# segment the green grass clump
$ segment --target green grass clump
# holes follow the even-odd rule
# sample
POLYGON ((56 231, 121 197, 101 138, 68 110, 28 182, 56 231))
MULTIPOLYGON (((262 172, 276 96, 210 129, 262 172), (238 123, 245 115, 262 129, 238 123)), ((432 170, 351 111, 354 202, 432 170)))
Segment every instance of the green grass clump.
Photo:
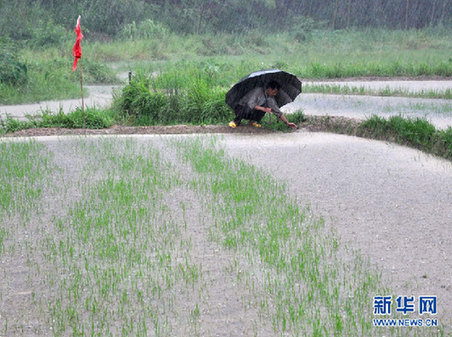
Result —
MULTIPOLYGON (((0 119, 0 133, 11 133, 25 129, 36 128, 50 128, 54 127, 75 129, 76 128, 83 128, 83 112, 81 108, 77 108, 75 111, 65 114, 61 110, 57 113, 53 113, 49 111, 43 111, 41 116, 28 117, 28 120, 24 121, 19 120, 8 117, 4 120, 0 119)), ((111 110, 107 109, 87 108, 85 110, 85 120, 86 128, 93 129, 110 128, 117 120, 116 114, 111 110)))
POLYGON ((122 95, 117 98, 114 105, 133 125, 165 125, 181 123, 194 124, 213 124, 224 123, 231 119, 232 111, 226 104, 224 98, 227 90, 219 86, 212 86, 204 77, 183 73, 166 72, 153 76, 138 76, 122 90, 122 95))
POLYGON ((442 156, 448 159, 452 159, 452 127, 445 130, 438 130, 430 123, 424 119, 405 119, 400 116, 393 116, 387 120, 383 118, 374 115, 359 125, 359 134, 364 135, 371 133, 372 137, 379 139, 393 140, 400 144, 408 145, 415 148, 442 156))
POLYGON ((325 229, 323 220, 314 218, 307 209, 301 208, 289 194, 285 186, 276 182, 272 177, 239 160, 229 159, 221 148, 216 148, 215 141, 200 139, 176 142, 181 154, 192 166, 199 176, 193 178, 192 187, 208 200, 216 200, 209 203, 214 219, 214 231, 224 247, 233 250, 239 256, 248 258, 246 272, 237 263, 231 267, 237 272, 238 281, 246 283, 254 294, 253 301, 259 306, 261 315, 270 321, 276 334, 298 335, 303 336, 342 335, 346 336, 373 335, 371 324, 372 317, 368 304, 373 295, 383 288, 378 274, 355 253, 345 261, 340 257, 344 249, 334 234, 325 229))
POLYGON ((368 76, 387 77, 408 77, 429 76, 448 77, 452 76, 452 62, 448 61, 442 61, 437 64, 424 63, 414 64, 404 61, 403 63, 398 60, 392 60, 384 61, 378 60, 360 63, 356 63, 344 60, 343 62, 326 63, 314 62, 303 66, 299 68, 298 72, 302 77, 311 78, 326 78, 330 79, 337 78, 368 77, 368 76))
MULTIPOLYGON (((38 121, 37 127, 52 127, 75 128, 83 128, 83 112, 81 108, 78 108, 74 111, 67 114, 60 112, 55 114, 48 112, 44 112, 42 115, 42 121, 38 121)), ((98 129, 107 128, 113 125, 115 121, 115 116, 112 110, 107 109, 87 108, 85 110, 85 119, 86 127, 92 129, 98 129)))

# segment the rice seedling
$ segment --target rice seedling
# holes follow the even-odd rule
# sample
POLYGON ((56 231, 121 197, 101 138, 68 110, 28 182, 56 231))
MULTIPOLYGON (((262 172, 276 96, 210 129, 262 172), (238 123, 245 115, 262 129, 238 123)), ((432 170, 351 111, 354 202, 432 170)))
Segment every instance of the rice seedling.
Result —
MULTIPOLYGON (((387 291, 378 272, 371 268, 369 263, 356 252, 350 250, 340 244, 335 234, 326 228, 322 219, 314 216, 307 208, 303 209, 288 193, 285 186, 277 182, 270 176, 239 160, 228 158, 222 149, 206 137, 172 143, 177 147, 180 154, 199 174, 191 185, 199 193, 205 196, 214 217, 214 235, 224 247, 235 252, 237 258, 228 270, 237 273, 237 280, 245 284, 260 310, 262 319, 272 323, 275 334, 300 336, 311 335, 379 335, 378 331, 372 329, 372 313, 368 302, 377 293, 387 291)), ((390 332, 395 335, 405 335, 404 331, 399 330, 390 332)))
MULTIPOLYGON (((87 161, 84 170, 78 171, 74 180, 63 180, 59 173, 53 176, 54 189, 64 196, 63 190, 81 189, 82 193, 78 201, 70 196, 56 204, 64 209, 53 216, 46 215, 43 219, 51 222, 45 224, 46 231, 36 231, 33 243, 23 242, 29 268, 29 276, 36 275, 49 291, 38 291, 30 310, 35 310, 31 317, 14 317, 5 328, 5 332, 21 331, 24 322, 38 314, 38 319, 50 328, 37 327, 41 334, 62 335, 70 334, 79 335, 103 334, 146 335, 148 331, 154 331, 156 335, 171 335, 172 325, 183 319, 178 315, 185 315, 175 304, 177 295, 188 298, 198 292, 198 284, 202 279, 202 268, 191 261, 189 244, 178 245, 183 227, 179 227, 177 215, 166 206, 165 196, 178 182, 177 176, 167 175, 167 170, 171 171, 165 162, 161 162, 158 153, 150 148, 138 149, 136 143, 129 141, 119 142, 108 140, 94 142, 78 139, 71 150, 80 157, 80 148, 89 156, 96 154, 99 161, 87 161)), ((10 219, 1 219, 7 230, 13 229, 10 219)), ((32 224, 26 220, 23 225, 28 231, 32 224)), ((19 210, 6 205, 13 215, 19 210)), ((11 194, 15 197, 19 191, 13 190, 11 194)), ((11 240, 17 240, 18 236, 12 235, 11 240)), ((41 208, 35 203, 29 207, 41 208)), ((34 282, 30 282, 30 287, 36 286, 34 282)))
POLYGON ((51 164, 51 155, 41 144, 32 141, 28 142, 1 142, 0 145, 0 247, 0 253, 6 249, 14 249, 15 244, 7 239, 16 231, 20 231, 33 214, 41 211, 38 206, 43 191, 47 186, 47 179, 51 164), (9 248, 4 246, 7 240, 9 248), (7 222, 14 225, 7 226, 7 222))
MULTIPOLYGON (((242 291, 221 296, 237 295, 245 312, 256 310, 257 315, 250 328, 257 333, 261 326, 269 325, 273 335, 377 335, 382 331, 371 328, 371 298, 380 292, 388 293, 381 276, 363 257, 343 245, 320 217, 291 197, 286 186, 244 161, 230 159, 215 137, 196 138, 180 137, 173 141, 152 137, 139 141, 130 137, 80 138, 45 145, 32 143, 1 143, 2 154, 7 153, 5 180, 22 181, 23 177, 15 176, 8 167, 19 167, 22 160, 34 163, 23 170, 33 183, 48 186, 38 194, 22 197, 30 186, 29 182, 11 192, 15 201, 8 204, 9 213, 2 213, 2 226, 7 232, 5 242, 18 241, 16 251, 6 249, 1 254, 26 269, 19 291, 28 294, 21 316, 10 305, 17 288, 1 287, 2 316, 1 333, 5 335, 121 335, 144 336, 203 335, 204 319, 212 311, 210 293, 213 282, 224 283, 226 275, 242 291), (214 265, 225 267, 219 278, 212 277, 203 254, 205 245, 215 246, 214 265), (13 220, 25 210, 31 220, 22 222, 18 233, 13 220), (33 174, 37 166, 45 168, 46 174, 33 174), (194 203, 204 205, 195 209, 194 203), (31 201, 31 206, 21 206, 31 201)), ((383 330, 389 335, 404 335, 413 331, 383 330)), ((20 280, 5 272, 2 279, 11 282, 20 280)))
MULTIPOLYGON (((136 144, 129 142, 120 147, 124 152, 118 154, 117 144, 107 141, 101 149, 106 162, 103 169, 105 177, 90 186, 82 201, 75 204, 64 219, 58 223, 58 232, 46 238, 47 245, 57 247, 49 257, 58 268, 57 272, 64 278, 56 283, 58 291, 49 303, 49 311, 58 318, 52 328, 58 335, 74 331, 81 334, 115 334, 136 335, 152 328, 157 335, 167 335, 171 333, 171 318, 175 303, 174 290, 193 287, 198 283, 202 270, 190 261, 188 252, 175 249, 181 230, 174 220, 165 204, 162 196, 171 189, 175 181, 164 174, 165 165, 159 161, 159 155, 150 148, 148 153, 137 150, 136 144), (88 311, 92 323, 79 318, 82 308, 88 311), (184 263, 176 262, 182 259, 184 263)), ((92 150, 99 151, 97 144, 92 150)))

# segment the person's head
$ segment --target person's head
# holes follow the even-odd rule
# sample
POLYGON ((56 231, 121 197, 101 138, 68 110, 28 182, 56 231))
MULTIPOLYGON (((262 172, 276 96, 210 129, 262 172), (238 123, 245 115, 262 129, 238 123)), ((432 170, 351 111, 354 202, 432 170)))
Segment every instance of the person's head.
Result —
POLYGON ((277 81, 271 80, 273 81, 269 81, 266 85, 265 88, 267 95, 272 96, 276 96, 281 86, 280 85, 277 81))

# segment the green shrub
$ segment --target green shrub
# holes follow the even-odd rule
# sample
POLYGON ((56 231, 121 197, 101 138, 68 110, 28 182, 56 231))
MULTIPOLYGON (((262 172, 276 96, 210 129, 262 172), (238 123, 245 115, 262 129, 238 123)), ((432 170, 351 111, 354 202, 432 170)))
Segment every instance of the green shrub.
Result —
POLYGON ((416 146, 430 147, 434 135, 436 131, 435 127, 427 121, 423 119, 418 118, 414 120, 408 120, 403 118, 399 116, 394 116, 389 119, 388 123, 390 129, 401 141, 405 141, 416 146))
POLYGON ((435 146, 434 144, 435 153, 440 153, 444 157, 450 160, 452 160, 452 127, 447 128, 449 129, 438 131, 435 146))
POLYGON ((0 118, 0 134, 6 133, 10 133, 29 128, 33 127, 34 126, 30 122, 22 121, 17 120, 7 116, 6 120, 4 120, 0 118))

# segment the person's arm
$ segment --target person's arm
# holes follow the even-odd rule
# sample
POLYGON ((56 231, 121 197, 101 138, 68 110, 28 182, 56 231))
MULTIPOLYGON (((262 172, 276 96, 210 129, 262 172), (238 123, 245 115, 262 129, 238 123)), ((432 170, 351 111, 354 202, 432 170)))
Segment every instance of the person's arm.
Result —
POLYGON ((294 123, 289 122, 286 118, 282 113, 281 111, 275 111, 270 108, 266 108, 261 106, 255 106, 255 109, 263 111, 267 113, 272 113, 272 112, 285 123, 288 127, 293 128, 297 128, 296 124, 294 123))
POLYGON ((281 114, 280 118, 288 127, 293 128, 297 128, 296 124, 294 123, 289 122, 283 114, 281 114))
POLYGON ((257 105, 253 108, 256 110, 259 110, 267 113, 271 113, 272 111, 272 109, 268 107, 267 108, 262 106, 257 105))
POLYGON ((285 123, 288 127, 292 128, 296 128, 297 127, 295 123, 292 123, 288 121, 279 108, 274 98, 269 98, 268 101, 269 105, 271 106, 270 111, 265 111, 268 112, 272 112, 285 123))

